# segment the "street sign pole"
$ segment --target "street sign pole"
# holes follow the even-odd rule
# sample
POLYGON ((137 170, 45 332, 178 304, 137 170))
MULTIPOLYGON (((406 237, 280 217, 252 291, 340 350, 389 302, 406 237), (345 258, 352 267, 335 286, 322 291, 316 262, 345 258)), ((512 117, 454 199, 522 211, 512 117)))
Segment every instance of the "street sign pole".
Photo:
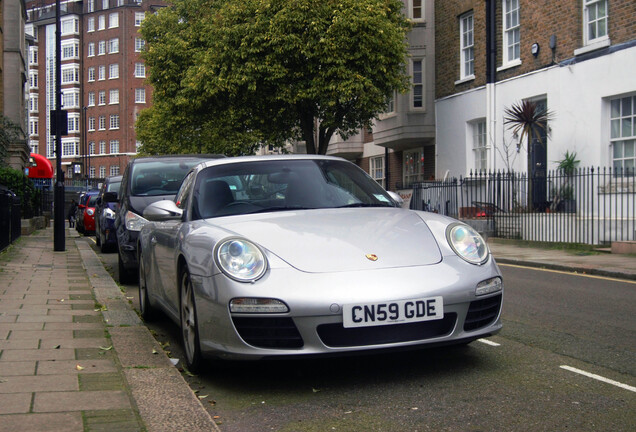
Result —
POLYGON ((50 131, 55 133, 56 173, 56 180, 54 190, 54 251, 65 251, 65 234, 64 199, 65 195, 64 186, 64 174, 62 170, 62 153, 61 132, 62 128, 61 107, 62 103, 61 82, 61 39, 60 0, 56 0, 56 5, 55 9, 56 17, 56 28, 55 33, 56 37, 55 80, 56 89, 55 96, 55 131, 50 131))

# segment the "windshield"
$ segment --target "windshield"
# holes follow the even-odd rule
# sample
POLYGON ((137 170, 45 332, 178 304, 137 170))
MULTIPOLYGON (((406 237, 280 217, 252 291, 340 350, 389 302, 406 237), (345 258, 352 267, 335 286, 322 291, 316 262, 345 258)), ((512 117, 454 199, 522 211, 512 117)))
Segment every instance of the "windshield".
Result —
POLYGON ((336 160, 263 160, 215 166, 204 169, 198 175, 194 189, 193 212, 194 219, 231 215, 274 211, 347 207, 389 207, 396 206, 386 191, 357 166, 349 162, 336 160))
POLYGON ((121 181, 116 181, 118 182, 112 182, 107 185, 107 192, 113 192, 118 193, 120 188, 121 181))
POLYGON ((131 177, 131 194, 135 196, 148 196, 171 195, 176 194, 188 170, 201 161, 201 159, 191 158, 186 160, 172 160, 168 159, 151 161, 140 163, 134 165, 131 177))
POLYGON ((88 202, 87 207, 94 207, 96 206, 96 202, 98 195, 91 195, 88 202))

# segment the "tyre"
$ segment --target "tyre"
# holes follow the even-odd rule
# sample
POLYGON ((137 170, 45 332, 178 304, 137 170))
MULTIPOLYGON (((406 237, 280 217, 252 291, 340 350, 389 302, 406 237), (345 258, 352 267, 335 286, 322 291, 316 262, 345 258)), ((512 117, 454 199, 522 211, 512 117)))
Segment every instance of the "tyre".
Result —
POLYGON ((96 238, 96 245, 101 247, 101 250, 103 252, 104 252, 103 247, 100 246, 102 245, 100 233, 99 232, 96 225, 96 230, 95 234, 96 238))
POLYGON ((139 258, 139 275, 138 279, 139 293, 139 308, 141 316, 146 322, 150 322, 154 319, 156 315, 156 311, 151 305, 149 301, 148 291, 146 279, 146 274, 144 261, 142 253, 140 251, 139 258))
POLYGON ((128 284, 132 282, 132 277, 130 276, 130 272, 125 268, 120 254, 118 254, 118 266, 119 282, 124 285, 128 284))
POLYGON ((186 268, 181 275, 180 294, 180 315, 182 342, 184 347, 185 355, 185 362, 187 367, 190 372, 195 373, 200 370, 202 362, 202 357, 200 349, 198 326, 194 293, 189 272, 186 268))

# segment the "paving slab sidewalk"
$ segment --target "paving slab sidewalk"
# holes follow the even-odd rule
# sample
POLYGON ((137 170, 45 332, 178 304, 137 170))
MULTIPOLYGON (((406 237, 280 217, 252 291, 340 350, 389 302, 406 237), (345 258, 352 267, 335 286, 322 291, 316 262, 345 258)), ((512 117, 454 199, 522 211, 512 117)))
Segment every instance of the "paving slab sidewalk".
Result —
POLYGON ((79 239, 75 230, 66 229, 65 251, 54 252, 52 227, 21 238, 0 255, 0 431, 48 431, 218 431, 218 427, 134 311, 97 256, 86 242, 79 239))

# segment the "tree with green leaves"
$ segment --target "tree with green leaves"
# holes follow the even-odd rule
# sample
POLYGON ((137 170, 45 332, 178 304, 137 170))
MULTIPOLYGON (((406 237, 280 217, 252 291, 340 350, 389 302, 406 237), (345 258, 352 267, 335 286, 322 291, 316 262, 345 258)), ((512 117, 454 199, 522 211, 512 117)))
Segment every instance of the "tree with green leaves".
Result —
POLYGON ((143 152, 199 151, 232 154, 250 154, 258 144, 282 145, 288 140, 305 140, 308 153, 325 154, 330 140, 336 133, 345 139, 370 125, 396 91, 407 91, 410 78, 406 75, 407 33, 411 25, 402 13, 403 3, 398 0, 213 0, 172 0, 170 6, 146 18, 141 31, 147 43, 143 56, 149 71, 149 81, 154 87, 153 106, 141 113, 137 126, 143 152))

